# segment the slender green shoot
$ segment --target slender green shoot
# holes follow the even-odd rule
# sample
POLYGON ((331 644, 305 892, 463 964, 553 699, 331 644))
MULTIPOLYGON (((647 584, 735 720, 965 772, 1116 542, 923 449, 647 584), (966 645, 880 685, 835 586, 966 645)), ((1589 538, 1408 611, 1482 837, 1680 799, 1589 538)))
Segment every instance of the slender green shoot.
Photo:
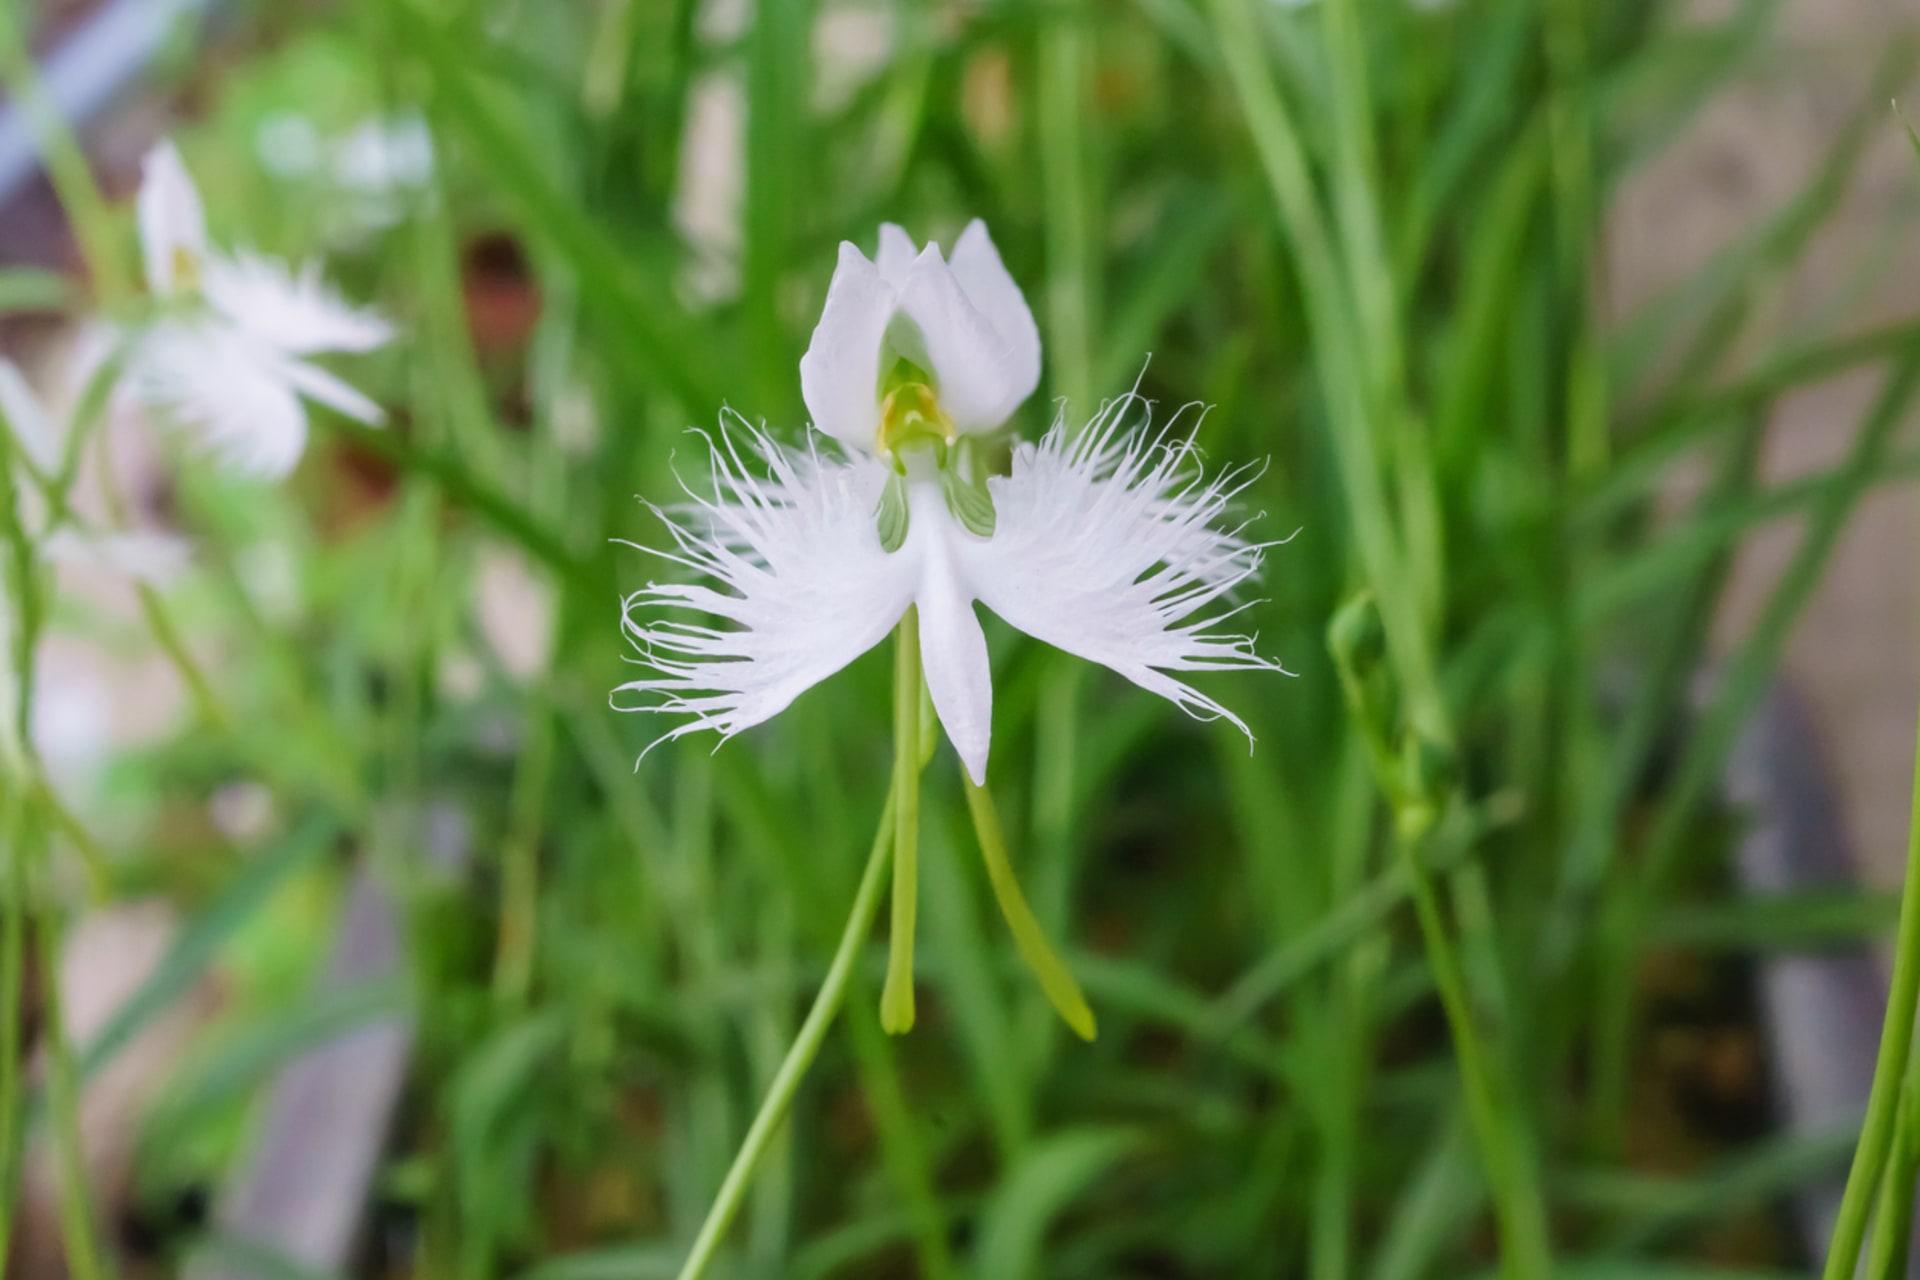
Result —
POLYGON ((1075 1033, 1090 1043, 1097 1035, 1096 1020, 1076 980, 1048 943, 1039 924, 1023 896, 1008 858, 1003 828, 990 792, 962 772, 967 802, 995 898, 1014 937, 1017 948, 1055 1010, 1075 1033))
POLYGON ((785 1117, 843 1001, 859 950, 871 930, 877 909, 881 881, 892 847, 898 797, 890 790, 845 927, 818 994, 780 1066, 706 1216, 688 1256, 678 1274, 678 1280, 698 1280, 707 1273, 751 1183, 754 1174, 785 1117))
POLYGON ((894 692, 895 761, 893 779, 895 828, 889 958, 880 1004, 881 1025, 890 1035, 910 1032, 916 1019, 913 980, 917 898, 917 839, 919 806, 921 663, 916 609, 909 607, 897 628, 894 692))

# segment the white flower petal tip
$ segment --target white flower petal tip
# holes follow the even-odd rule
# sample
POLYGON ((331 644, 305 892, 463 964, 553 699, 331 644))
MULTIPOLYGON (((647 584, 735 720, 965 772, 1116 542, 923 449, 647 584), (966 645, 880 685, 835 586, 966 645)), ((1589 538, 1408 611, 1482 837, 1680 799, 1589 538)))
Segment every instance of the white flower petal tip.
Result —
POLYGON ((1021 291, 1007 271, 983 223, 975 219, 956 241, 950 263, 933 242, 918 250, 905 230, 891 222, 880 227, 876 259, 870 260, 853 244, 843 242, 823 312, 801 364, 802 395, 816 428, 855 449, 872 450, 881 416, 881 379, 903 358, 929 374, 944 412, 959 433, 997 430, 1038 386, 1042 355, 1038 330, 1021 291))
POLYGON ((202 199, 174 143, 169 139, 157 143, 142 160, 142 180, 136 203, 136 216, 147 281, 152 292, 163 296, 189 284, 207 253, 207 236, 202 199))

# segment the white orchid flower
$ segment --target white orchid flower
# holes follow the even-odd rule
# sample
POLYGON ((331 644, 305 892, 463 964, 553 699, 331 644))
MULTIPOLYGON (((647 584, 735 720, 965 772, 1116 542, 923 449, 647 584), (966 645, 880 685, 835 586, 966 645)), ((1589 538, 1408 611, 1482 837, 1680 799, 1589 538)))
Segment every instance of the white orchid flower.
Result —
POLYGON ((164 419, 195 434, 210 451, 239 470, 273 479, 291 472, 304 450, 308 428, 303 396, 371 426, 384 421, 379 406, 355 389, 307 359, 326 352, 364 352, 383 345, 393 336, 390 326, 374 313, 347 305, 324 283, 313 263, 294 270, 281 261, 245 251, 224 255, 209 245, 201 199, 173 143, 161 142, 147 155, 136 208, 148 286, 170 309, 141 336, 130 361, 128 383, 135 395, 164 419))
POLYGON ((1105 666, 1199 717, 1244 722, 1175 674, 1220 669, 1282 669, 1219 625, 1238 608, 1212 608, 1258 572, 1264 548, 1221 524, 1251 474, 1244 468, 1206 481, 1192 445, 1122 421, 1141 401, 1131 394, 1112 402, 1078 435, 1057 423, 1039 443, 1015 446, 1009 475, 987 475, 978 439, 1000 427, 1037 386, 1041 352, 1033 317, 980 221, 961 234, 948 261, 932 243, 918 252, 900 227, 882 227, 877 262, 844 243, 822 315, 801 365, 802 393, 817 430, 836 439, 842 454, 781 446, 740 421, 711 446, 714 491, 665 516, 675 546, 659 552, 710 581, 652 584, 626 599, 625 628, 649 674, 616 692, 640 696, 634 709, 689 715, 659 741, 710 728, 726 738, 766 720, 879 642, 916 608, 926 687, 937 715, 975 785, 984 785, 990 745, 991 676, 976 602, 1032 637, 1105 666), (707 614, 729 625, 719 628, 683 614, 707 614))

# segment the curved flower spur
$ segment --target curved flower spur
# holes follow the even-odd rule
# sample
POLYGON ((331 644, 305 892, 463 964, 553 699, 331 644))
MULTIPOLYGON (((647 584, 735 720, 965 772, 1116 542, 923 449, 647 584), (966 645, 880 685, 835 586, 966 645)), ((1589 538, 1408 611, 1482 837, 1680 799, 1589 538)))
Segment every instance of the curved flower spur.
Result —
POLYGON ((1014 445, 1008 474, 990 475, 983 443, 1038 386, 1041 347, 1033 317, 979 220, 962 233, 947 260, 933 243, 918 251, 901 227, 882 226, 876 261, 845 243, 800 375, 813 426, 839 449, 789 448, 737 419, 711 443, 712 491, 662 515, 674 544, 657 552, 705 581, 650 584, 625 600, 624 627, 649 674, 615 691, 642 696, 633 709, 689 716, 658 741, 710 728, 727 738, 762 721, 896 631, 893 930, 881 1022, 895 1034, 911 1028, 921 685, 964 766, 966 792, 995 894, 1025 958, 1060 1015, 1085 1039, 1094 1037, 1094 1019, 1073 979, 1043 937, 1013 878, 986 781, 992 692, 988 656, 975 602, 1030 636, 1111 669, 1201 718, 1240 719, 1173 673, 1221 669, 1282 669, 1220 626, 1241 607, 1212 607, 1258 572, 1265 547, 1222 523, 1252 474, 1246 467, 1205 480, 1193 447, 1161 430, 1123 426, 1134 395, 1112 401, 1078 434, 1058 422, 1039 442, 1014 445))

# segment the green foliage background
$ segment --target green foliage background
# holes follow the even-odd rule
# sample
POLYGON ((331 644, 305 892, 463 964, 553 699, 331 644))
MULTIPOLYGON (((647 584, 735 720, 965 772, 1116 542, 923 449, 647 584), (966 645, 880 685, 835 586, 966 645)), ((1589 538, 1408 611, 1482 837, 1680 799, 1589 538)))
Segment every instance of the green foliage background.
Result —
POLYGON ((326 10, 258 6, 212 72, 188 49, 175 69, 196 119, 181 135, 220 234, 295 255, 325 250, 350 295, 376 300, 402 324, 403 342, 356 367, 396 414, 383 434, 326 421, 295 485, 264 493, 183 466, 178 503, 205 565, 176 603, 217 664, 232 730, 203 723, 115 771, 110 893, 163 893, 186 905, 198 962, 164 974, 147 1007, 212 963, 239 993, 152 1118, 141 1169, 150 1202, 218 1176, 250 1132, 242 1085, 338 1027, 404 1007, 420 1032, 401 1128, 376 1190, 396 1271, 559 1280, 673 1274, 837 938, 889 777, 886 658, 873 656, 715 754, 693 739, 633 760, 662 727, 613 714, 620 595, 664 570, 613 539, 658 536, 636 495, 665 498, 723 405, 799 439, 797 366, 843 238, 870 249, 882 219, 943 240, 983 216, 1042 324, 1046 381, 1014 425, 1028 436, 1133 387, 1187 425, 1213 461, 1268 460, 1248 502, 1277 548, 1250 625, 1298 678, 1224 677, 1207 686, 1249 721, 1259 746, 988 623, 996 685, 994 776, 1023 882, 1102 1018, 1094 1046, 1067 1036, 1025 976, 986 895, 949 751, 935 757, 924 807, 920 1026, 890 1041, 875 1020, 882 938, 747 1207, 724 1267, 731 1276, 1457 1276, 1493 1268, 1491 1210, 1526 1187, 1579 1276, 1758 1275, 1790 1262, 1778 1235, 1737 1229, 1843 1159, 1851 1137, 1630 1140, 1660 1083, 1641 1052, 1644 958, 1679 947, 1703 964, 1884 925, 1879 901, 1732 901, 1715 791, 1720 766, 1860 493, 1914 467, 1893 439, 1920 374, 1920 318, 1879 331, 1753 323, 1836 202, 1867 135, 1891 126, 1874 94, 1804 192, 1642 313, 1602 320, 1600 230, 1614 192, 1728 82, 1768 55, 1775 4, 1746 0, 1720 21, 1687 24, 1641 0, 1462 0, 1450 5, 1242 0, 909 4, 361 0, 326 10), (434 132, 436 178, 387 233, 343 237, 330 193, 273 176, 260 161, 262 124, 294 111, 331 133, 373 113, 416 112, 434 132), (1796 386, 1881 361, 1885 386, 1832 471, 1766 488, 1754 465, 1769 406, 1796 386), (1412 906, 1411 865, 1430 866, 1495 1089, 1510 1180, 1484 1174, 1412 906), (317 1002, 303 996, 349 867, 371 866, 404 907, 406 972, 317 1002), (1694 720, 1680 714, 1735 544, 1754 526, 1799 519, 1796 555, 1694 720), (482 552, 511 546, 553 593, 551 664, 523 679, 491 652, 470 607, 482 552), (740 107, 738 241, 701 251, 676 221, 695 114, 717 93, 740 107), (468 314, 504 239, 519 246, 539 316, 524 341, 476 342, 468 314), (236 776, 269 783, 286 833, 234 851, 186 812, 236 776), (301 608, 266 617, 240 583, 247 549, 291 548, 301 608), (1657 524, 1648 499, 1684 461, 1711 479, 1657 524), (876 23, 883 55, 852 69, 835 37, 876 23), (470 834, 469 862, 429 856, 448 814, 470 834), (478 661, 478 694, 449 694, 449 668, 478 661))

